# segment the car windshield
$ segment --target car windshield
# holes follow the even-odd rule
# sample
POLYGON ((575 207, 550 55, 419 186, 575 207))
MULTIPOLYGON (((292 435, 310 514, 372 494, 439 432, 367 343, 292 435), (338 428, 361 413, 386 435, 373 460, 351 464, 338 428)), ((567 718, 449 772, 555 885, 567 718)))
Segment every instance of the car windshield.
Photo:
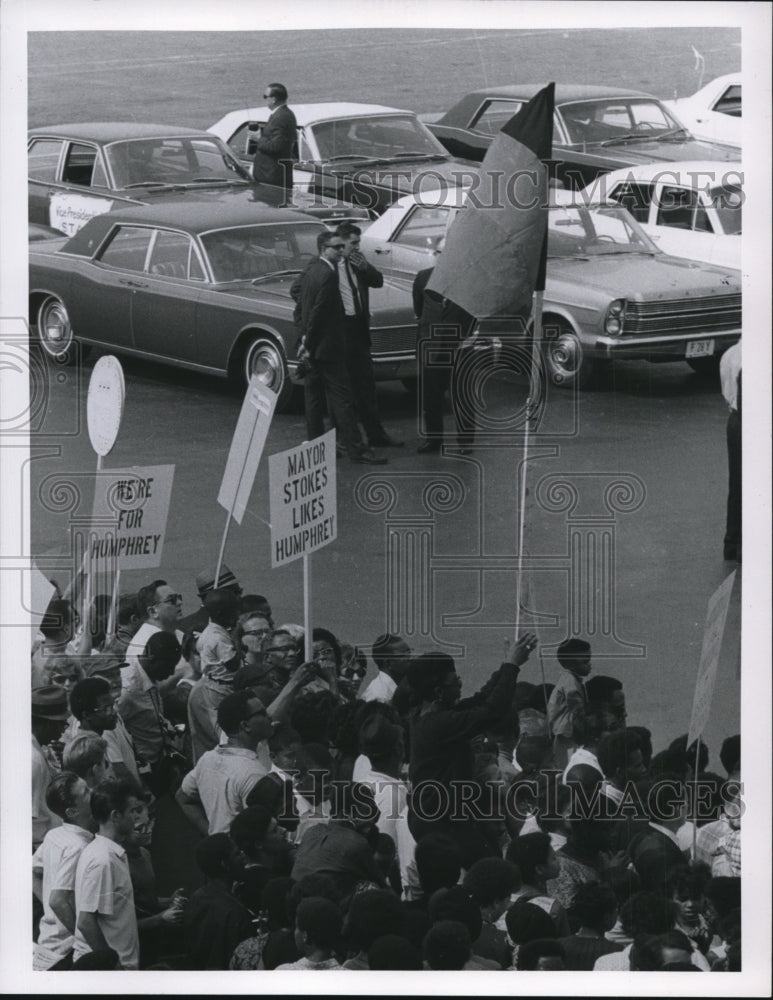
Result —
POLYGON ((585 257, 629 253, 658 253, 656 247, 626 210, 620 207, 586 207, 571 205, 559 205, 551 207, 548 216, 548 258, 585 257))
POLYGON ((202 235, 201 242, 209 260, 215 282, 243 281, 267 277, 278 272, 302 270, 317 254, 317 235, 326 231, 323 225, 311 223, 289 223, 283 223, 246 226, 214 231, 202 235))
POLYGON ((743 194, 741 189, 735 186, 715 188, 711 192, 712 203, 718 214, 723 234, 741 235, 742 231, 742 214, 743 194))
POLYGON ((161 137, 115 142, 106 147, 105 152, 116 190, 136 186, 185 185, 195 186, 208 183, 217 184, 249 181, 247 174, 230 152, 216 137, 161 137))
POLYGON ((410 114, 395 114, 338 119, 314 124, 311 129, 322 160, 343 159, 390 159, 397 157, 448 156, 447 152, 439 142, 415 116, 410 114))
POLYGON ((652 139, 682 128, 680 123, 670 115, 660 102, 651 98, 612 98, 601 100, 585 101, 560 105, 559 111, 571 144, 610 142, 631 138, 652 139))

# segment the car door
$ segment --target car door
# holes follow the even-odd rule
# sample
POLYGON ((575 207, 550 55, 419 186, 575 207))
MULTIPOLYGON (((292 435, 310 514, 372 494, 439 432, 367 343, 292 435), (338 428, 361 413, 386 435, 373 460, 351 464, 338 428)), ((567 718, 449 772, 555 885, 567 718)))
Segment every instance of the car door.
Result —
POLYGON ((440 237, 444 236, 451 219, 451 208, 447 206, 429 206, 415 205, 408 211, 398 227, 393 231, 388 240, 374 242, 372 246, 373 264, 385 273, 400 277, 412 279, 418 271, 434 265, 435 259, 434 251, 440 237))
POLYGON ((61 161, 59 178, 49 191, 49 224, 69 235, 73 234, 93 216, 110 211, 113 205, 113 199, 109 193, 100 151, 96 144, 83 142, 67 141, 61 161))
POLYGON ((205 277, 203 266, 190 235, 176 230, 158 229, 154 234, 144 274, 133 291, 132 328, 135 349, 160 358, 194 363, 198 362, 196 323, 197 307, 205 277))
POLYGON ((49 205, 51 196, 56 189, 56 183, 59 176, 59 167, 65 143, 63 139, 39 137, 31 140, 28 146, 28 218, 31 223, 50 225, 49 205))
POLYGON ((663 181, 655 185, 651 219, 654 224, 658 247, 666 253, 692 259, 710 261, 714 252, 716 239, 706 208, 701 202, 699 192, 689 187, 663 181))
POLYGON ((93 261, 86 267, 74 270, 69 308, 74 331, 78 337, 110 346, 133 348, 132 323, 133 292, 144 282, 144 270, 152 234, 151 228, 119 224, 113 230, 93 261))

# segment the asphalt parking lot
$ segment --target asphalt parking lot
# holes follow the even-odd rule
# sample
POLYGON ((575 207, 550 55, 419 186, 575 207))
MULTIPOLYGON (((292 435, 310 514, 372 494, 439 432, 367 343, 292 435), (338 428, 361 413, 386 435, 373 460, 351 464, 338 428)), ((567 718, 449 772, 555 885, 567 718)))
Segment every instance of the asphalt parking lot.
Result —
MULTIPOLYGON (((691 93, 697 83, 691 45, 705 55, 707 79, 739 68, 741 38, 724 29, 663 29, 647 31, 441 31, 217 33, 41 33, 31 37, 29 49, 29 126, 80 120, 136 120, 206 127, 230 109, 257 103, 265 79, 285 80, 292 101, 356 99, 427 111, 442 111, 470 88, 515 80, 558 79, 644 89, 662 97, 691 93)), ((574 400, 559 394, 551 401, 550 420, 571 430, 545 440, 549 453, 535 457, 533 489, 541 475, 633 477, 643 485, 643 500, 633 511, 606 515, 614 545, 614 622, 590 637, 601 656, 596 670, 622 677, 632 718, 650 727, 658 744, 687 730, 708 598, 731 568, 720 559, 726 480, 723 404, 716 383, 701 380, 683 364, 622 363, 606 388, 574 400)), ((386 425, 409 444, 383 471, 395 477, 410 518, 416 516, 424 485, 445 475, 460 483, 464 501, 453 510, 433 514, 433 598, 431 632, 418 635, 421 648, 439 640, 464 650, 461 671, 468 692, 497 664, 502 638, 513 628, 513 571, 492 557, 515 553, 514 499, 518 441, 480 450, 471 462, 439 457, 431 467, 416 455, 415 403, 398 385, 384 385, 378 391, 386 425)), ((128 393, 124 425, 108 464, 176 463, 175 493, 162 570, 186 598, 186 612, 195 608, 194 574, 216 556, 224 515, 214 501, 241 398, 216 381, 130 361, 125 364, 128 393)), ((384 543, 390 528, 384 515, 366 511, 355 499, 360 473, 348 468, 339 473, 341 528, 337 543, 315 557, 315 618, 349 640, 366 643, 383 629, 389 588, 384 543)), ((302 619, 300 563, 273 572, 266 567, 267 479, 262 469, 242 528, 233 528, 225 559, 251 589, 269 594, 281 621, 302 619)), ((541 612, 543 645, 560 642, 573 598, 567 582, 566 551, 569 522, 564 513, 545 514, 531 495, 526 545, 547 564, 532 573, 533 598, 541 612)), ((720 671, 714 709, 706 735, 714 759, 721 739, 738 729, 739 696, 737 662, 731 640, 720 671)), ((42 434, 81 413, 93 358, 50 389, 42 434)), ((39 554, 61 545, 65 522, 33 501, 32 549, 39 554)), ((276 417, 266 453, 287 448, 303 439, 303 416, 298 412, 276 417)), ((94 457, 84 433, 66 439, 62 463, 75 472, 93 469, 94 457)), ((511 406, 513 381, 492 382, 489 406, 511 406)), ((53 466, 43 458, 32 464, 32 497, 53 466)), ((140 585, 145 574, 125 573, 124 586, 140 585)), ((550 654, 544 660, 548 681, 558 669, 550 654)), ((739 629, 737 595, 728 632, 739 629)), ((526 679, 539 679, 536 663, 526 679)))

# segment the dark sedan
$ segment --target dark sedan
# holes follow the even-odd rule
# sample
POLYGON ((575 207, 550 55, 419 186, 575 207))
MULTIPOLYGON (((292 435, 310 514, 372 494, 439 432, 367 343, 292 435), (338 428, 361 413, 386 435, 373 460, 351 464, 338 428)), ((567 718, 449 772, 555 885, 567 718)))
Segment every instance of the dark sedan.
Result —
MULTIPOLYGON (((600 174, 623 167, 652 162, 703 159, 735 161, 740 160, 740 148, 731 145, 695 139, 674 114, 657 98, 642 92, 584 85, 557 85, 555 91, 555 112, 553 134, 553 153, 558 178, 571 188, 583 188, 600 174)), ((509 119, 542 88, 545 84, 521 84, 479 90, 466 95, 444 114, 421 116, 429 128, 452 155, 481 161, 495 135, 509 119)))
MULTIPOLYGON (((120 122, 114 123, 87 123, 50 126, 31 130, 28 139, 29 222, 50 226, 70 236, 94 215, 138 204, 167 203, 210 199, 221 200, 224 192, 241 201, 255 201, 274 207, 284 204, 285 191, 268 185, 254 186, 250 175, 221 141, 206 131, 163 125, 120 122)), ((293 199, 293 207, 311 214, 332 226, 346 218, 368 220, 368 211, 339 201, 298 193, 293 199)))
MULTIPOLYGON (((31 326, 48 355, 66 361, 74 342, 207 373, 247 381, 255 372, 279 396, 278 407, 286 406, 291 395, 297 335, 293 323, 293 302, 288 291, 295 277, 317 253, 317 237, 325 226, 302 213, 254 205, 248 210, 225 199, 221 202, 139 207, 95 216, 71 237, 30 244, 29 313, 31 326)), ((409 288, 400 282, 388 279, 370 295, 373 363, 378 380, 402 379, 415 374, 416 327, 409 288)))

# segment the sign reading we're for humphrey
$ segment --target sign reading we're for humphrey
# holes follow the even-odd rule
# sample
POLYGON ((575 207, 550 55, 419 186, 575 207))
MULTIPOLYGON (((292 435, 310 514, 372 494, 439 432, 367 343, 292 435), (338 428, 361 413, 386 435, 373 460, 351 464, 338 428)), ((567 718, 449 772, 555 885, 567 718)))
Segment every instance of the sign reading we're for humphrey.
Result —
POLYGON ((158 466, 103 470, 96 474, 94 503, 88 545, 90 567, 93 572, 118 567, 123 570, 159 567, 161 563, 175 465, 158 466))
POLYGON ((336 446, 335 429, 317 438, 292 449, 269 456, 271 539, 271 567, 284 565, 333 541, 337 536, 336 485, 336 446))

